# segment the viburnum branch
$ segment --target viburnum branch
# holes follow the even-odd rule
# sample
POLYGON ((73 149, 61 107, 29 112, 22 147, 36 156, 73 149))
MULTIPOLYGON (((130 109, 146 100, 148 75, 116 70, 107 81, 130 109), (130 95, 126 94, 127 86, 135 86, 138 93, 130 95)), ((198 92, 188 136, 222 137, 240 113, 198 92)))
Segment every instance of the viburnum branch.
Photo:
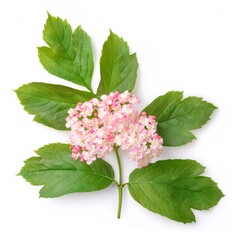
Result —
POLYGON ((141 100, 132 93, 136 80, 138 65, 136 54, 131 54, 127 42, 111 31, 107 40, 104 44, 100 61, 100 71, 101 79, 96 94, 92 93, 91 83, 94 65, 92 52, 91 39, 79 25, 73 32, 69 23, 65 20, 49 15, 43 31, 43 38, 48 46, 38 47, 39 60, 48 72, 58 77, 87 88, 90 92, 78 90, 61 85, 42 83, 35 83, 25 84, 16 90, 17 95, 25 110, 30 114, 35 115, 34 120, 47 126, 60 130, 70 129, 68 144, 55 143, 44 146, 36 151, 37 157, 28 158, 19 174, 33 185, 43 186, 40 191, 40 197, 50 198, 62 196, 69 193, 97 191, 108 187, 114 182, 118 188, 118 203, 117 218, 121 218, 123 188, 127 185, 131 196, 140 204, 147 209, 176 221, 186 223, 196 222, 195 217, 191 209, 206 210, 215 206, 224 195, 212 179, 201 175, 206 168, 194 160, 186 159, 155 160, 161 156, 163 146, 180 146, 192 141, 196 138, 191 131, 200 128, 207 123, 216 107, 212 104, 198 97, 191 96, 184 99, 181 91, 171 91, 158 97, 154 100, 140 112, 135 107, 141 100), (122 170, 119 148, 127 154, 128 159, 137 163, 137 168, 130 175, 127 183, 123 183, 122 170), (113 167, 103 159, 114 150, 118 165, 119 179, 115 180, 113 167))

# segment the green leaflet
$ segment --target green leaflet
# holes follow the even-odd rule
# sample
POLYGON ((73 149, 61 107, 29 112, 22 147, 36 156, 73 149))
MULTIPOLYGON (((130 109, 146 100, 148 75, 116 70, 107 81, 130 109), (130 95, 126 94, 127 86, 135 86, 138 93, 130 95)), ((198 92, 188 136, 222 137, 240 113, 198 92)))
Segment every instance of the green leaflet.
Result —
POLYGON ((108 187, 113 182, 114 174, 112 167, 108 163, 101 159, 98 159, 90 165, 88 165, 79 161, 74 161, 71 157, 71 151, 68 144, 55 143, 44 146, 36 151, 39 156, 28 159, 18 175, 20 175, 33 185, 44 185, 40 191, 40 197, 48 198, 52 198, 75 192, 87 192, 100 190, 108 187))
POLYGON ((91 82, 93 71, 94 64, 93 61, 92 50, 90 37, 82 30, 79 25, 73 33, 70 25, 65 19, 64 21, 58 17, 54 17, 48 14, 48 18, 44 27, 43 34, 43 40, 47 43, 49 47, 39 47, 38 49, 39 59, 44 68, 50 73, 56 76, 72 82, 85 87, 91 91, 91 82))
POLYGON ((183 145, 191 141, 196 138, 191 132, 190 130, 201 128, 209 120, 211 115, 216 108, 213 104, 202 100, 202 98, 194 97, 189 97, 183 100, 183 92, 171 91, 162 96, 160 96, 147 106, 144 110, 148 115, 152 115, 156 116, 156 120, 158 123, 158 134, 162 136, 164 141, 164 146, 178 146, 183 145))
POLYGON ((66 117, 68 116, 67 112, 70 108, 74 108, 78 102, 84 102, 94 98, 95 95, 89 92, 81 91, 64 86, 44 83, 33 82, 28 84, 23 85, 16 90, 16 93, 21 103, 26 111, 30 114, 35 115, 34 120, 47 126, 60 130, 66 130, 66 117))
POLYGON ((216 184, 210 177, 198 176, 204 172, 204 167, 195 161, 193 160, 165 160, 163 161, 159 161, 141 169, 137 169, 132 172, 130 176, 128 185, 130 193, 134 199, 144 207, 151 211, 167 217, 173 220, 185 223, 190 223, 195 221, 195 217, 191 209, 205 210, 215 206, 223 196, 223 194, 216 184))
POLYGON ((129 54, 129 48, 126 42, 111 31, 110 30, 110 34, 106 42, 104 43, 100 62, 101 80, 97 91, 97 95, 108 94, 115 91, 123 92, 127 90, 132 91, 135 85, 136 80, 137 76, 138 63, 137 61, 136 54, 129 54))

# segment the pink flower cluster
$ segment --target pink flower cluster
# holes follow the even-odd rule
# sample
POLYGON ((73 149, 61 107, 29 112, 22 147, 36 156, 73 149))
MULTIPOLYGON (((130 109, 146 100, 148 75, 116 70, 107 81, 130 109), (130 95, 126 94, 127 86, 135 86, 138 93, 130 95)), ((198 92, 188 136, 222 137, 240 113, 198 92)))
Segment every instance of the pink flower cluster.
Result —
POLYGON ((69 115, 67 119, 67 128, 71 128, 69 139, 72 151, 72 158, 75 160, 85 161, 89 164, 98 158, 103 158, 112 151, 114 147, 119 147, 127 152, 130 160, 137 161, 139 169, 140 168, 147 165, 154 157, 158 157, 160 155, 162 148, 163 140, 156 132, 157 123, 155 120, 155 116, 149 116, 147 117, 145 112, 142 112, 139 116, 139 112, 132 107, 140 101, 138 97, 126 91, 124 93, 114 92, 109 95, 102 95, 99 101, 95 98, 83 103, 78 103, 75 109, 71 109, 68 111, 69 115))

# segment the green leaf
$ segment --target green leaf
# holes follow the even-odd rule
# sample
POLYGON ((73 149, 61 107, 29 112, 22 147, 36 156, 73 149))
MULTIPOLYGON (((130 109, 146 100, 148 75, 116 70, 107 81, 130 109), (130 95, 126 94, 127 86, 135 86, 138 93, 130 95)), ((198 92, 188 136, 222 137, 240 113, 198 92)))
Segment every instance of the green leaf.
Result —
POLYGON ((132 91, 135 85, 136 80, 137 76, 138 63, 137 61, 136 54, 129 54, 129 48, 127 43, 121 38, 115 34, 110 30, 110 34, 106 42, 104 43, 100 62, 101 80, 97 91, 97 95, 108 94, 111 92, 116 91, 123 92, 127 90, 132 91))
POLYGON ((185 223, 190 223, 195 221, 195 217, 191 209, 204 210, 208 209, 216 205, 223 196, 223 194, 214 181, 208 177, 198 176, 204 172, 204 167, 194 160, 165 160, 163 161, 159 161, 141 169, 137 169, 132 172, 130 176, 128 185, 130 193, 134 199, 144 207, 151 211, 167 217, 173 220, 185 223))
POLYGON ((156 116, 156 120, 158 123, 157 130, 159 135, 161 135, 164 141, 164 146, 178 146, 183 145, 197 138, 191 133, 191 130, 197 129, 202 127, 209 120, 211 115, 216 108, 213 104, 202 100, 202 98, 194 97, 189 97, 183 100, 183 92, 171 91, 162 96, 160 96, 147 106, 144 110, 148 115, 152 115, 156 116))
POLYGON ((18 175, 20 175, 33 185, 43 185, 40 191, 40 197, 48 198, 52 198, 75 192, 88 192, 100 190, 108 187, 114 180, 114 173, 112 167, 108 163, 101 159, 94 161, 91 165, 87 165, 85 162, 75 161, 71 158, 71 151, 68 144, 54 143, 45 146, 37 150, 38 157, 33 157, 25 161, 25 164, 18 175))
POLYGON ((30 114, 35 115, 34 120, 47 126, 60 130, 66 130, 65 123, 66 125, 66 117, 68 116, 67 112, 70 108, 74 108, 78 102, 84 102, 94 98, 95 95, 89 92, 81 91, 64 86, 44 83, 33 82, 28 84, 23 85, 16 90, 16 93, 21 103, 26 111, 30 114))
POLYGON ((50 73, 56 76, 72 82, 85 87, 91 91, 91 82, 93 71, 94 66, 92 52, 91 42, 90 38, 82 28, 79 25, 73 33, 69 23, 65 19, 64 21, 58 17, 54 17, 48 14, 48 18, 44 27, 43 36, 44 41, 48 44, 49 47, 39 47, 38 49, 39 59, 44 68, 50 73))

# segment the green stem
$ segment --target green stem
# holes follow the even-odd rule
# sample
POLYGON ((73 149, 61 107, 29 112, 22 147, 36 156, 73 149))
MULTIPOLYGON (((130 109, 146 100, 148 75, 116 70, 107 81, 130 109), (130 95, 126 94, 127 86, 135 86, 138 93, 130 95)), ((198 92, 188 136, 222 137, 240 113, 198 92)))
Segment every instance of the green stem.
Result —
POLYGON ((122 170, 120 156, 118 150, 117 146, 116 148, 115 146, 114 149, 115 151, 118 164, 119 174, 119 181, 118 186, 119 194, 118 207, 117 218, 120 219, 122 206, 122 191, 123 187, 122 180, 122 170))
POLYGON ((120 186, 118 187, 119 193, 119 197, 118 208, 117 217, 119 220, 121 216, 122 202, 122 187, 120 186))

